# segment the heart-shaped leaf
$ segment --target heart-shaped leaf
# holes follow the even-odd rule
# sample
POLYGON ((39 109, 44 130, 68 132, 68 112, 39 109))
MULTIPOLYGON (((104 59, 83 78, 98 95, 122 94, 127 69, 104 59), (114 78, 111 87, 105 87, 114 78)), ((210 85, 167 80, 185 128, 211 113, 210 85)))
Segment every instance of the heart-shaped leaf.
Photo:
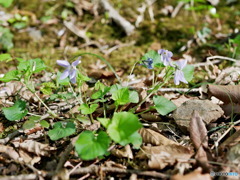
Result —
POLYGON ((95 134, 91 131, 85 131, 80 134, 78 139, 76 142, 75 147, 76 151, 82 160, 91 160, 96 158, 107 154, 107 150, 109 146, 110 142, 110 138, 108 136, 106 132, 101 131, 97 134, 95 134))
POLYGON ((12 107, 6 108, 2 108, 4 114, 7 119, 11 121, 14 121, 22 119, 28 112, 28 110, 26 108, 26 102, 22 101, 23 100, 19 100, 15 102, 15 103, 12 107))
POLYGON ((153 99, 153 101, 155 105, 155 107, 158 113, 162 115, 165 115, 171 112, 177 108, 175 104, 169 100, 162 96, 154 96, 153 99))
POLYGON ((73 122, 57 122, 53 125, 53 129, 51 130, 49 130, 48 134, 51 140, 57 140, 71 135, 75 133, 76 130, 75 125, 73 122))
POLYGON ((141 137, 137 132, 142 126, 138 119, 138 117, 132 113, 128 112, 120 112, 118 113, 114 113, 114 115, 111 122, 108 126, 107 131, 110 137, 116 142, 124 146, 130 143, 131 143, 137 148, 140 146, 141 142, 141 137))

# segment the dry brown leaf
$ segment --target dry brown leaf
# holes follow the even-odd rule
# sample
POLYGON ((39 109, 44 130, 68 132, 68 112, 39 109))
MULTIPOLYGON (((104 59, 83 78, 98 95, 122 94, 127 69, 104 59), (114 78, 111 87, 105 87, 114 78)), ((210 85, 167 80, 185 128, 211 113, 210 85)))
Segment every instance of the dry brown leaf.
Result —
POLYGON ((139 131, 139 132, 142 137, 143 142, 145 143, 149 143, 153 145, 162 145, 177 144, 177 143, 167 138, 159 133, 156 132, 150 129, 142 128, 139 131))
POLYGON ((222 110, 223 108, 224 113, 226 116, 230 116, 232 113, 236 113, 239 114, 240 112, 240 104, 232 103, 227 103, 229 104, 225 104, 221 105, 222 110))
POLYGON ((20 158, 19 154, 15 151, 13 147, 9 146, 1 145, 0 143, 0 153, 3 153, 3 155, 7 155, 7 156, 15 161, 17 161, 17 162, 21 160, 18 158, 20 158))
POLYGON ((192 172, 185 175, 182 175, 178 174, 171 177, 171 180, 184 180, 182 179, 187 180, 211 180, 211 178, 210 174, 201 174, 202 170, 203 169, 199 168, 197 169, 192 172))
POLYGON ((111 151, 111 155, 112 154, 117 157, 121 158, 124 157, 131 159, 133 159, 133 154, 130 146, 128 145, 127 144, 124 148, 120 149, 114 149, 111 151))
POLYGON ((150 157, 150 159, 148 163, 150 169, 162 169, 166 167, 167 165, 171 165, 175 163, 177 161, 182 161, 186 162, 193 154, 193 151, 189 148, 185 147, 181 145, 175 144, 167 144, 169 145, 153 146, 154 147, 144 146, 142 147, 140 152, 136 155, 136 157, 141 159, 145 159, 148 157, 150 157))
POLYGON ((28 152, 33 153, 39 156, 50 156, 50 151, 56 150, 56 148, 55 147, 51 147, 47 144, 43 144, 32 140, 25 140, 25 141, 21 143, 19 142, 13 142, 13 143, 15 147, 19 147, 24 150, 28 152))
POLYGON ((197 111, 193 111, 193 114, 190 123, 190 137, 193 142, 195 148, 198 149, 199 149, 200 146, 202 146, 206 148, 208 147, 208 141, 207 130, 204 123, 202 119, 197 111))
POLYGON ((225 85, 227 86, 221 85, 208 85, 208 91, 210 94, 211 95, 216 97, 225 103, 240 103, 240 85, 225 85))
POLYGON ((208 141, 207 130, 204 123, 202 119, 197 111, 194 111, 190 122, 190 137, 196 150, 197 150, 196 156, 196 160, 197 159, 205 165, 203 166, 208 166, 207 160, 208 161, 206 150, 203 150, 208 148, 208 141))
POLYGON ((221 109, 219 105, 213 104, 211 101, 207 100, 190 100, 184 103, 174 111, 173 116, 173 117, 175 121, 179 127, 184 133, 188 133, 189 129, 189 124, 192 117, 192 114, 194 110, 198 111, 198 112, 201 116, 206 124, 208 124, 215 121, 219 118, 224 114, 223 110, 221 109))
POLYGON ((151 122, 158 122, 162 120, 160 116, 156 114, 150 113, 143 113, 145 114, 141 114, 141 117, 145 120, 151 122))

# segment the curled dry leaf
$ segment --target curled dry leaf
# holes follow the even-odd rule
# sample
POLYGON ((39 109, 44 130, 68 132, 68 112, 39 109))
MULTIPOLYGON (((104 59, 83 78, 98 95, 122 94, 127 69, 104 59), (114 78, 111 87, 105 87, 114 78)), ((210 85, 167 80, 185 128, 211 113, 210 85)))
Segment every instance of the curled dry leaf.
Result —
POLYGON ((165 144, 165 145, 149 147, 150 146, 144 146, 142 147, 140 152, 136 155, 136 157, 141 159, 145 159, 149 157, 149 163, 148 161, 149 168, 154 169, 162 169, 166 167, 167 165, 171 165, 175 163, 176 161, 180 162, 184 162, 188 161, 191 156, 193 155, 193 151, 190 148, 182 146, 183 145, 173 144, 165 144))
POLYGON ((130 146, 128 145, 127 144, 124 148, 120 149, 114 149, 111 151, 111 155, 112 154, 115 156, 119 158, 125 157, 131 159, 133 159, 133 154, 130 146))
POLYGON ((167 138, 159 133, 156 132, 150 129, 142 128, 139 131, 139 133, 142 137, 143 142, 145 143, 149 143, 153 145, 162 145, 177 144, 177 143, 167 138))
POLYGON ((182 175, 178 174, 171 177, 171 180, 184 180, 182 179, 187 180, 211 180, 210 174, 204 174, 200 173, 202 172, 202 169, 200 168, 198 168, 192 172, 185 175, 182 175))
POLYGON ((196 157, 200 162, 204 163, 203 167, 204 166, 208 166, 207 160, 208 160, 206 151, 204 150, 208 148, 208 141, 207 130, 204 123, 202 119, 197 111, 194 111, 190 122, 190 137, 196 150, 197 150, 196 157))
POLYGON ((1 152, 4 156, 5 155, 10 158, 14 160, 15 161, 19 162, 20 161, 19 157, 20 158, 19 154, 15 151, 13 147, 9 146, 1 145, 0 143, 0 154, 1 152))
POLYGON ((148 113, 143 113, 145 114, 141 114, 141 117, 145 120, 151 122, 158 122, 162 120, 160 116, 158 114, 148 113))
POLYGON ((13 142, 13 143, 15 147, 19 147, 24 150, 28 152, 33 153, 39 156, 50 156, 49 152, 57 149, 55 147, 51 147, 47 144, 43 144, 32 140, 25 140, 25 141, 21 143, 19 142, 13 142))
POLYGON ((227 104, 228 103, 240 103, 240 85, 225 85, 227 86, 221 85, 208 85, 208 90, 209 94, 216 97, 222 101, 227 104))

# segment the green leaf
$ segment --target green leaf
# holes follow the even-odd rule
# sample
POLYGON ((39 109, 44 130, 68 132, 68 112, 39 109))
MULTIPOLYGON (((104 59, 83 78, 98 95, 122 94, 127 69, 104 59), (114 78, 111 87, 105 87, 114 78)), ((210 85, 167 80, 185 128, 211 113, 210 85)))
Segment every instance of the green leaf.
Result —
POLYGON ((153 101, 155 105, 155 107, 158 113, 162 115, 165 115, 171 112, 177 108, 176 105, 169 100, 162 96, 154 96, 153 99, 153 101))
POLYGON ((12 4, 13 0, 0 0, 0 5, 2 5, 2 6, 7 8, 12 4))
POLYGON ((8 72, 3 76, 5 77, 0 78, 0 81, 7 82, 9 82, 13 80, 19 80, 19 76, 17 75, 19 75, 17 70, 13 70, 8 72))
POLYGON ((49 128, 50 126, 50 125, 46 120, 42 120, 39 122, 42 127, 45 128, 49 128))
POLYGON ((161 55, 156 52, 157 51, 151 50, 149 52, 145 53, 143 57, 142 56, 141 60, 147 60, 148 58, 152 58, 153 60, 153 65, 152 63, 153 67, 162 67, 164 66, 161 60, 161 55))
POLYGON ((3 49, 6 50, 11 50, 9 49, 13 48, 13 44, 12 39, 13 39, 13 35, 8 28, 4 28, 0 26, 0 45, 2 45, 3 49))
POLYGON ((193 79, 194 70, 194 66, 192 65, 187 65, 183 68, 182 72, 183 71, 185 79, 189 82, 190 81, 193 79))
POLYGON ((110 123, 110 119, 108 118, 97 118, 98 122, 99 121, 106 129, 110 123))
POLYGON ((129 100, 131 103, 138 103, 139 101, 139 97, 137 92, 135 91, 130 91, 129 100))
POLYGON ((71 135, 75 133, 76 130, 75 125, 73 122, 56 122, 54 125, 52 130, 49 130, 48 134, 50 138, 50 139, 54 141, 71 135))
POLYGON ((56 88, 55 84, 51 82, 44 82, 46 83, 42 83, 42 87, 40 89, 43 93, 43 94, 47 95, 51 95, 52 94, 52 90, 56 88))
POLYGON ((107 154, 107 150, 109 146, 110 142, 110 138, 108 136, 106 132, 101 131, 97 134, 95 134, 91 131, 85 131, 80 134, 78 139, 76 142, 75 147, 76 151, 82 160, 92 160, 100 156, 106 155, 107 154))
POLYGON ((121 112, 117 113, 114 113, 114 115, 112 119, 110 124, 108 126, 107 131, 109 135, 115 142, 120 144, 124 146, 130 143, 132 143, 136 148, 140 147, 137 145, 141 140, 141 136, 135 134, 139 132, 137 132, 142 126, 138 119, 138 117, 132 113, 128 112, 121 112))
POLYGON ((37 73, 45 69, 46 67, 46 66, 43 60, 42 60, 38 58, 34 59, 33 59, 22 61, 20 62, 17 68, 18 68, 18 70, 26 72, 28 71, 32 74, 33 73, 37 73))
POLYGON ((99 104, 91 104, 89 108, 88 104, 85 103, 83 104, 79 107, 79 110, 81 110, 81 113, 84 114, 91 114, 97 109, 98 105, 99 104))
POLYGON ((12 58, 10 54, 0 54, 0 62, 3 61, 4 61, 8 62, 12 60, 12 58))
POLYGON ((13 106, 8 108, 2 108, 4 114, 7 119, 11 121, 14 121, 22 119, 28 112, 28 110, 26 108, 26 102, 25 102, 21 100, 17 100, 13 106))
POLYGON ((35 127, 36 122, 33 120, 28 120, 26 121, 25 121, 23 125, 23 129, 27 130, 25 129, 31 129, 35 127))
POLYGON ((128 88, 121 88, 123 89, 119 89, 117 90, 112 92, 112 99, 115 101, 116 105, 122 105, 126 104, 130 102, 129 96, 129 92, 128 88))

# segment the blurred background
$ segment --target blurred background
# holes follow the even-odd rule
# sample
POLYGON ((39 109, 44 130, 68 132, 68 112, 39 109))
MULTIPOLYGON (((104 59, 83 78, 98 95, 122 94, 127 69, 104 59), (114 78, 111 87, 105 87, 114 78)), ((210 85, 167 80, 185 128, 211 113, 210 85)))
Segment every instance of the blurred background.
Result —
MULTIPOLYGON (((157 50, 161 48, 168 49, 174 53, 174 59, 185 58, 191 63, 205 61, 206 56, 219 55, 227 56, 233 58, 240 58, 240 0, 130 0, 33 0, 0 0, 0 53, 8 53, 15 57, 20 57, 26 59, 41 57, 50 67, 54 67, 57 59, 66 59, 80 52, 89 52, 99 54, 103 56, 116 68, 120 68, 128 71, 135 62, 138 61, 145 52, 151 49, 157 50)), ((89 58, 83 61, 83 65, 87 67, 90 63, 96 63, 96 59, 89 58)), ((2 63, 0 71, 4 73, 6 66, 2 63)))

